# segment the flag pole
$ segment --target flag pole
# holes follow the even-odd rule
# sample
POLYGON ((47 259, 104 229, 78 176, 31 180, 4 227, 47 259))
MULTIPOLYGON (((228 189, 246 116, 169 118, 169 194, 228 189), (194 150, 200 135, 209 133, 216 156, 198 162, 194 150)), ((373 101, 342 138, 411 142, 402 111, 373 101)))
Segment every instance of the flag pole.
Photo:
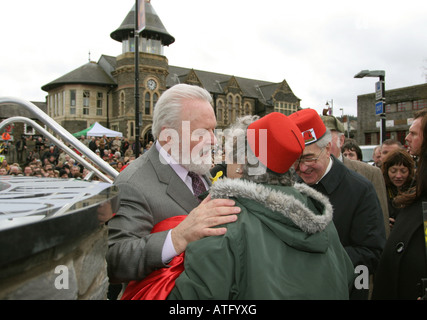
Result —
MULTIPOLYGON (((135 22, 134 41, 135 49, 134 47, 135 57, 135 87, 134 91, 135 105, 135 153, 136 159, 140 154, 140 140, 139 142, 140 134, 140 126, 139 103, 139 0, 135 0, 135 22)), ((141 4, 144 5, 144 3, 141 4)))

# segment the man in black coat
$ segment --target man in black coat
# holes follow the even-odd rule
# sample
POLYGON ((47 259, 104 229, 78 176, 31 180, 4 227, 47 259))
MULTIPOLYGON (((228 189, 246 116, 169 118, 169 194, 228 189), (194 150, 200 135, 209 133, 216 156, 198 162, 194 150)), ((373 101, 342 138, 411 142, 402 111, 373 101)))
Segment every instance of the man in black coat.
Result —
MULTIPOLYGON (((290 118, 295 121, 303 134, 306 146, 302 156, 294 165, 295 170, 304 182, 320 192, 328 196, 334 209, 333 220, 339 235, 341 242, 351 259, 355 268, 360 265, 368 267, 369 274, 373 274, 376 268, 386 241, 382 210, 375 190, 371 182, 361 175, 347 168, 331 154, 331 132, 325 126, 317 112, 312 109, 304 109, 291 115, 290 118)), ((369 290, 355 290, 358 294, 352 297, 356 299, 368 299, 369 290)))

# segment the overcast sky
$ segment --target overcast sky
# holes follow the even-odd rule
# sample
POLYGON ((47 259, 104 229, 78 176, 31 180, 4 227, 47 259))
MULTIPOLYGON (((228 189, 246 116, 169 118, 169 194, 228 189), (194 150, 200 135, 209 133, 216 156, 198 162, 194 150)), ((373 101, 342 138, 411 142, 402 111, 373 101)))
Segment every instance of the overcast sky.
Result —
MULTIPOLYGON (((340 116, 340 108, 344 108, 344 114, 357 115, 357 95, 374 93, 376 78, 355 79, 354 75, 364 69, 386 71, 386 90, 426 83, 427 69, 427 0, 408 0, 404 1, 386 0, 353 1, 345 0, 265 0, 261 1, 249 0, 151 0, 152 5, 170 34, 175 38, 175 42, 164 50, 171 65, 275 82, 286 80, 296 96, 301 99, 302 108, 313 108, 321 112, 326 102, 333 100, 334 114, 340 116)), ((134 0, 22 0, 18 1, 0 1, 0 96, 12 96, 32 101, 44 101, 46 94, 41 87, 88 62, 89 52, 91 60, 98 61, 102 54, 114 56, 121 54, 121 44, 110 37, 111 32, 118 28, 134 4, 134 0)))

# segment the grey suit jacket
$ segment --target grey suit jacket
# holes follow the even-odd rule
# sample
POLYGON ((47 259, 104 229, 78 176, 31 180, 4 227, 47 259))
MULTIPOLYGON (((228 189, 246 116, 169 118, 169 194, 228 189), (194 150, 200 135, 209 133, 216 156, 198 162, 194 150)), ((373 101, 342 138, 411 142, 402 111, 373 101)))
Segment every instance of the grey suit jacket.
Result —
POLYGON ((381 170, 377 167, 375 167, 361 161, 353 160, 347 158, 343 156, 343 164, 348 168, 362 175, 370 181, 371 181, 374 187, 378 197, 381 207, 383 214, 383 218, 385 226, 386 238, 388 238, 390 232, 389 221, 389 217, 387 197, 385 182, 381 170))
MULTIPOLYGON (((187 214, 196 207, 199 203, 187 186, 168 164, 161 164, 159 151, 154 146, 133 162, 119 174, 114 183, 120 189, 120 208, 114 218, 108 222, 109 234, 109 247, 107 255, 108 273, 111 282, 127 282, 144 278, 153 271, 165 266, 161 258, 162 249, 167 235, 167 231, 150 234, 154 225, 167 218, 174 216, 187 214)), ((205 176, 206 180, 210 186, 210 180, 205 176)))

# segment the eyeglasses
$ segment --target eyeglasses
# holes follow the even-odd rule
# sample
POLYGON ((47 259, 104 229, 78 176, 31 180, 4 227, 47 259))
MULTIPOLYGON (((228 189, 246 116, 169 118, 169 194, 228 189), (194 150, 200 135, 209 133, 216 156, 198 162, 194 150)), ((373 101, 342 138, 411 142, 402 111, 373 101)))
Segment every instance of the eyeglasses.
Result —
POLYGON ((317 157, 313 158, 304 158, 303 156, 298 159, 294 164, 294 168, 298 168, 300 165, 302 163, 307 166, 311 166, 315 164, 320 157, 325 148, 322 148, 322 149, 318 155, 317 157))

